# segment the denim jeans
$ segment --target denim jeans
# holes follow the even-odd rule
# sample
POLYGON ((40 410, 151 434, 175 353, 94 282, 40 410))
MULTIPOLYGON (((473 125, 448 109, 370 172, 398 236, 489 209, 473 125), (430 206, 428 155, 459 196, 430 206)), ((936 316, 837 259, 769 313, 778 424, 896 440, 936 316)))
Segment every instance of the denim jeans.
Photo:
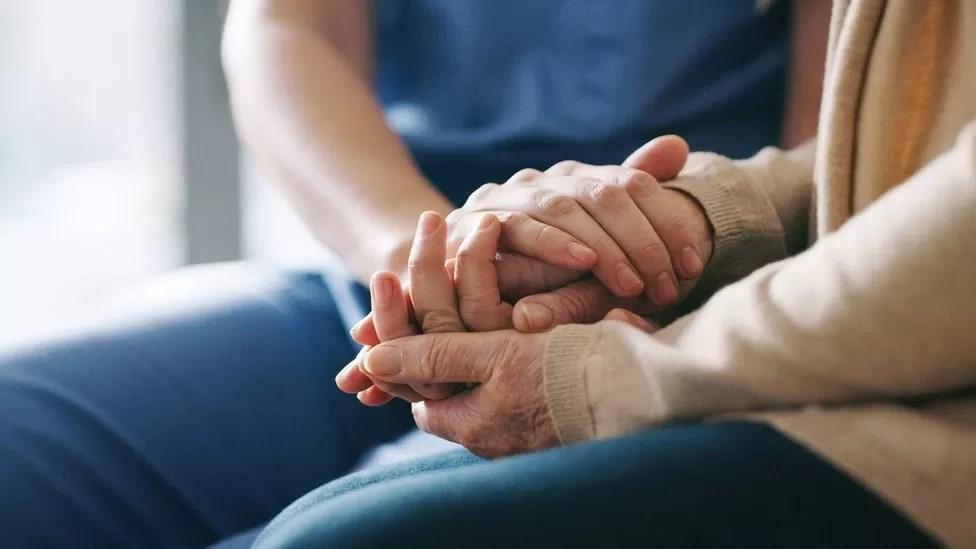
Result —
POLYGON ((0 547, 151 547, 248 546, 262 526, 303 494, 313 492, 286 512, 261 543, 349 547, 472 546, 588 543, 613 544, 775 543, 786 540, 792 545, 922 544, 926 538, 884 504, 818 458, 765 427, 750 425, 685 426, 654 430, 628 437, 488 462, 461 453, 348 475, 367 450, 413 428, 408 408, 401 403, 370 409, 335 389, 333 375, 355 354, 331 292, 318 273, 262 272, 244 265, 193 268, 161 280, 139 299, 100 320, 0 356, 0 547))
POLYGON ((819 547, 933 547, 933 542, 875 496, 824 461, 768 426, 750 422, 677 425, 649 430, 623 437, 489 461, 481 460, 466 452, 451 453, 353 474, 327 484, 290 505, 259 537, 255 548, 396 548, 681 547, 819 547))

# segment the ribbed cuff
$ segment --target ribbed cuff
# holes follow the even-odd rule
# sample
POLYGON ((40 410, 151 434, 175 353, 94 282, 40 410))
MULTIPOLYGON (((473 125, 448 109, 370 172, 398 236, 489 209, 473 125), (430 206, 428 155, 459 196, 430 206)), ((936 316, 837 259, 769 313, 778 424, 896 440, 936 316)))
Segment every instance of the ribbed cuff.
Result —
POLYGON ((775 210, 769 200, 747 172, 725 157, 710 153, 694 153, 695 166, 676 179, 662 185, 666 188, 682 191, 698 201, 704 210, 714 231, 713 252, 702 276, 683 305, 686 311, 695 308, 724 286, 741 278, 768 263, 784 258, 786 254, 783 231, 775 210))
POLYGON ((593 325, 562 325, 553 330, 544 357, 544 384, 549 411, 561 443, 570 443, 593 439, 595 435, 595 427, 586 386, 586 361, 598 336, 598 331, 593 325))

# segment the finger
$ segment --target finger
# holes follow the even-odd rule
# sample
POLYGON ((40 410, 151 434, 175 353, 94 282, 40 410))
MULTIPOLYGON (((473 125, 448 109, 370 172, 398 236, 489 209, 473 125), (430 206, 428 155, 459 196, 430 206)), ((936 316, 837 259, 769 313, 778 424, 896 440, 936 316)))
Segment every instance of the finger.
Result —
POLYGON ((373 326, 379 341, 385 341, 417 333, 411 324, 407 305, 399 278, 391 272, 378 272, 370 279, 370 290, 372 311, 371 316, 373 326))
POLYGON ((354 341, 362 345, 376 345, 381 341, 376 331, 375 325, 372 317, 372 313, 370 313, 354 325, 350 330, 350 334, 354 341))
POLYGON ((539 221, 522 212, 501 213, 499 217, 502 223, 501 240, 499 247, 536 259, 553 266, 577 270, 588 270, 597 262, 597 253, 587 246, 563 230, 539 221))
POLYGON ((513 315, 514 325, 517 330, 523 332, 534 332, 548 330, 560 325, 572 323, 591 323, 600 320, 611 310, 617 308, 635 309, 648 306, 643 299, 635 298, 626 299, 615 296, 599 280, 587 279, 572 283, 551 292, 527 296, 516 303, 513 315))
POLYGON ((424 395, 419 392, 409 385, 392 383, 377 379, 374 379, 374 386, 383 392, 400 399, 410 402, 417 402, 425 399, 424 395))
POLYGON ((446 252, 446 224, 437 212, 425 212, 421 216, 409 258, 408 268, 410 279, 410 294, 414 309, 415 317, 422 333, 451 332, 458 332, 466 330, 458 314, 453 279, 445 268, 446 252))
POLYGON ((526 256, 503 251, 496 254, 495 264, 501 296, 507 301, 513 301, 528 295, 549 291, 563 286, 575 280, 582 278, 586 273, 574 270, 557 268, 526 256))
POLYGON ((543 195, 533 216, 542 222, 554 226, 571 234, 597 253, 597 262, 591 270, 615 294, 621 297, 630 297, 640 294, 644 288, 644 283, 627 256, 615 240, 574 197, 565 194, 565 189, 551 189, 543 195))
MULTIPOLYGON (((637 206, 654 227, 657 234, 665 245, 675 271, 685 280, 692 280, 698 278, 704 270, 703 251, 698 249, 696 238, 688 221, 687 210, 676 207, 676 200, 694 201, 679 191, 663 189, 656 182, 652 184, 638 179, 630 179, 624 182, 625 188, 637 206)), ((656 288, 668 292, 669 288, 656 288)), ((689 207, 698 208, 697 204, 693 204, 689 207)))
POLYGON ((414 403, 411 408, 414 419, 418 429, 453 442, 461 443, 465 438, 461 435, 466 431, 473 431, 478 429, 472 424, 478 420, 470 407, 471 393, 462 393, 445 400, 414 403))
POLYGON ((394 396, 381 390, 377 386, 373 386, 357 394, 357 398, 362 404, 373 407, 384 405, 393 400, 394 396))
POLYGON ((643 317, 625 309, 618 308, 612 310, 605 316, 603 320, 612 320, 624 322, 644 331, 649 334, 652 334, 661 328, 658 325, 643 317))
POLYGON ((490 379, 495 361, 509 353, 514 342, 510 339, 512 331, 497 331, 480 333, 427 334, 407 337, 378 345, 367 352, 364 358, 365 372, 376 381, 408 384, 464 382, 469 383, 482 383, 490 379))
POLYGON ((486 331, 497 330, 511 327, 512 319, 512 306, 501 300, 495 258, 502 229, 502 225, 496 217, 485 213, 474 231, 468 234, 459 248, 454 273, 454 281, 457 291, 458 307, 462 320, 468 329, 475 331, 486 331))
MULTIPOLYGON (((663 189, 654 177, 643 171, 617 166, 594 166, 576 163, 572 175, 605 180, 614 185, 622 187, 653 230, 646 233, 631 229, 630 224, 636 223, 646 231, 647 225, 642 221, 635 221, 632 208, 628 208, 630 215, 622 213, 618 217, 611 214, 600 215, 598 205, 594 205, 592 200, 579 200, 587 211, 595 210, 592 214, 602 226, 615 221, 616 229, 606 226, 607 232, 617 240, 621 232, 630 236, 629 241, 618 241, 647 284, 647 295, 660 307, 671 305, 678 297, 676 273, 686 280, 692 280, 700 276, 704 268, 704 252, 698 249, 694 235, 685 217, 687 205, 682 208, 675 207, 675 199, 669 194, 680 192, 663 189)), ((606 207, 612 207, 613 194, 623 194, 613 189, 605 199, 606 207)), ((672 137, 685 147, 684 141, 674 136, 667 136, 672 137)))
POLYGON ((341 370, 335 379, 337 387, 345 393, 354 394, 362 391, 373 385, 373 382, 360 368, 362 358, 365 354, 365 348, 360 351, 359 356, 341 370))
POLYGON ((633 153, 623 162, 623 166, 640 170, 647 172, 659 181, 667 181, 677 176, 683 168, 687 160, 689 149, 687 142, 681 137, 674 135, 664 135, 656 138, 648 142, 633 153))
POLYGON ((631 264, 635 266, 644 284, 645 294, 658 306, 665 307, 675 303, 678 298, 677 281, 671 265, 671 258, 665 245, 646 216, 637 206, 626 188, 633 187, 658 187, 657 181, 644 172, 628 169, 607 179, 596 179, 589 185, 579 188, 578 202, 625 253, 631 264))

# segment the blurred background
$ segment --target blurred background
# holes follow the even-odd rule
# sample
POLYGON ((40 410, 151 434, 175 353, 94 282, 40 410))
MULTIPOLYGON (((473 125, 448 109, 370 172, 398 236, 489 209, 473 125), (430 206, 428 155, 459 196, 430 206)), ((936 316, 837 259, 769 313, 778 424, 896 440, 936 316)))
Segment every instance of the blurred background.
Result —
POLYGON ((264 184, 235 139, 219 57, 219 40, 226 2, 215 0, 87 0, 81 3, 58 0, 0 0, 0 346, 28 337, 55 324, 68 323, 125 288, 182 265, 245 258, 288 265, 321 261, 323 254, 271 186, 264 184))

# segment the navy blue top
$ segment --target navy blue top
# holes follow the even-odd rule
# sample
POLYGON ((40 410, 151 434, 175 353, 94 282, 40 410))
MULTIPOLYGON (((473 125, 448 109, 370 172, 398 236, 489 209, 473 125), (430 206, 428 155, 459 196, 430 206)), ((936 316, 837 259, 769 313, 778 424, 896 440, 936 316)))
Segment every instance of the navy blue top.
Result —
POLYGON ((402 135, 427 176, 459 205, 474 188, 487 181, 500 182, 522 167, 544 168, 565 158, 603 164, 618 163, 649 138, 664 133, 677 133, 687 138, 693 149, 714 151, 740 158, 778 140, 782 113, 785 65, 788 51, 788 3, 751 0, 377 0, 376 17, 379 94, 392 127, 402 135))
MULTIPOLYGON (((519 169, 531 167, 543 169, 565 158, 598 164, 616 164, 650 138, 667 132, 684 136, 693 148, 742 157, 779 140, 788 45, 788 2, 750 0, 376 0, 378 92, 392 127, 403 136, 424 173, 456 204, 463 204, 468 195, 484 182, 502 182, 519 169)), ((368 312, 368 291, 345 273, 331 272, 326 275, 344 320, 350 325, 368 312)))

